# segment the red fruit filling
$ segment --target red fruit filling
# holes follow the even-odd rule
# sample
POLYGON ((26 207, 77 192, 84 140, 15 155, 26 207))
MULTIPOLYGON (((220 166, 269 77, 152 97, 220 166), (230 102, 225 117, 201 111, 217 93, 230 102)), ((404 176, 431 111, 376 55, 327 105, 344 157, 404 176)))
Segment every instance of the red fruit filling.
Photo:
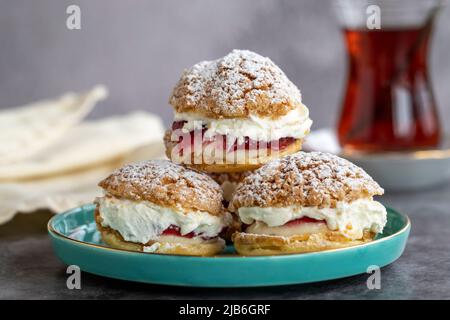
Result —
POLYGON ((161 235, 171 236, 175 236, 187 238, 201 237, 203 240, 207 240, 212 239, 217 237, 207 237, 203 236, 200 234, 195 234, 193 231, 187 234, 183 235, 181 234, 180 229, 178 226, 174 225, 170 225, 167 229, 162 232, 161 235))
MULTIPOLYGON (((244 137, 244 142, 240 143, 236 140, 233 145, 228 147, 226 144, 226 135, 218 135, 210 139, 206 140, 203 139, 204 133, 207 129, 204 125, 201 132, 201 135, 203 144, 213 143, 213 142, 222 140, 222 144, 224 149, 231 151, 242 150, 257 150, 262 148, 281 151, 296 141, 296 139, 292 137, 285 137, 278 140, 271 141, 267 142, 263 141, 258 141, 251 139, 248 137, 244 137)), ((177 121, 172 123, 172 129, 173 131, 182 129, 186 121, 177 121)), ((194 141, 195 131, 191 131, 189 136, 191 147, 194 145, 194 141)), ((186 135, 180 135, 178 143, 184 142, 185 143, 189 143, 189 141, 186 142, 182 140, 186 135)))
POLYGON ((162 235, 176 236, 188 238, 193 238, 195 235, 194 231, 184 235, 181 235, 179 226, 172 225, 162 232, 162 235))
POLYGON ((318 220, 311 218, 307 217, 304 217, 290 221, 285 224, 285 226, 291 226, 298 225, 304 223, 325 223, 325 221, 323 220, 318 220))
MULTIPOLYGON (((299 225, 305 223, 327 223, 323 220, 317 220, 312 218, 306 217, 302 217, 288 222, 282 226, 294 226, 299 225)), ((242 226, 243 230, 246 230, 251 225, 245 224, 243 222, 242 226)))
POLYGON ((173 131, 178 129, 182 129, 184 125, 187 121, 175 121, 177 122, 173 122, 172 127, 172 129, 173 131))

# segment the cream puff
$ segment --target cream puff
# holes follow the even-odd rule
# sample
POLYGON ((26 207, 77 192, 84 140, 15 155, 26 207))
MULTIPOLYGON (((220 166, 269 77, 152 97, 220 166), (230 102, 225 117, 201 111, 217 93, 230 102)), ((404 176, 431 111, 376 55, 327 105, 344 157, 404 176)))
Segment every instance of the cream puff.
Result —
POLYGON ((233 242, 239 254, 253 256, 311 252, 359 245, 373 240, 376 234, 382 232, 387 220, 387 214, 384 206, 372 198, 377 195, 382 195, 384 191, 365 171, 348 161, 331 154, 316 152, 308 153, 300 152, 266 164, 245 178, 234 193, 229 209, 237 214, 244 225, 243 232, 233 234, 233 242))
POLYGON ((250 51, 234 50, 224 57, 213 61, 203 61, 186 70, 173 90, 170 102, 174 109, 174 122, 165 135, 166 154, 172 161, 185 164, 203 171, 214 172, 239 172, 253 170, 272 160, 299 151, 305 136, 309 133, 312 124, 308 109, 302 102, 300 91, 287 77, 282 70, 269 59, 250 51))
POLYGON ((231 215, 224 208, 222 204, 222 192, 220 186, 208 175, 192 170, 166 160, 152 160, 128 165, 118 170, 98 184, 104 191, 104 196, 96 199, 95 219, 103 240, 107 244, 115 248, 153 253, 204 256, 209 256, 217 254, 223 250, 225 242, 219 237, 231 223, 231 215))

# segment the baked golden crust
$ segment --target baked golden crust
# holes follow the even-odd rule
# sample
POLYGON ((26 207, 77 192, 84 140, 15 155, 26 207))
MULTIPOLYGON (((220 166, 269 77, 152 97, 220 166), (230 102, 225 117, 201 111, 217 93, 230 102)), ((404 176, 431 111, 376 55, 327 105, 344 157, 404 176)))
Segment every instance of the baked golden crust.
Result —
POLYGON ((307 153, 299 152, 267 164, 245 178, 235 191, 234 195, 229 207, 230 211, 235 212, 241 207, 284 207, 292 205, 326 207, 334 208, 338 201, 350 202, 357 199, 370 197, 383 194, 384 190, 363 170, 350 162, 331 154, 318 152, 307 153))
POLYGON ((239 159, 239 161, 235 161, 237 159, 230 159, 234 162, 228 163, 224 152, 222 163, 209 163, 202 158, 200 159, 194 159, 194 155, 187 159, 189 163, 185 162, 186 158, 182 157, 179 159, 174 159, 172 153, 178 142, 171 141, 171 130, 168 130, 165 135, 164 140, 166 148, 166 156, 174 162, 183 161, 182 164, 200 171, 210 173, 239 173, 249 171, 253 171, 259 168, 263 165, 275 159, 277 159, 301 150, 303 139, 298 139, 296 140, 281 151, 267 150, 267 152, 263 152, 256 158, 249 159, 248 154, 244 157, 239 159), (202 161, 205 163, 198 163, 202 161))
POLYGON ((203 171, 207 173, 213 173, 211 172, 220 173, 238 173, 247 171, 251 171, 261 167, 262 164, 196 164, 194 165, 188 165, 189 167, 194 168, 198 170, 203 171))
POLYGON ((116 232, 112 230, 103 229, 100 232, 104 243, 114 248, 128 250, 151 253, 196 256, 213 256, 219 254, 224 249, 225 245, 224 240, 218 238, 213 241, 211 241, 199 244, 187 244, 183 243, 177 244, 153 241, 145 246, 144 245, 126 241, 116 232), (143 247, 148 247, 158 242, 160 246, 155 248, 152 252, 145 251, 143 247))
POLYGON ((204 211, 217 216, 222 215, 224 211, 222 203, 222 191, 219 185, 210 177, 206 174, 182 166, 171 162, 167 160, 151 160, 127 165, 117 170, 98 184, 105 190, 107 194, 115 197, 120 198, 138 201, 145 200, 166 207, 180 208, 184 211, 204 211))
POLYGON ((366 231, 362 239, 356 240, 349 239, 336 231, 328 231, 326 232, 287 237, 263 235, 257 234, 252 234, 240 232, 233 234, 232 239, 236 250, 240 255, 253 256, 261 256, 300 253, 314 252, 354 246, 366 243, 372 241, 376 234, 366 231))
POLYGON ((303 140, 299 139, 280 151, 270 151, 266 153, 268 155, 260 156, 256 159, 250 160, 246 159, 245 163, 227 164, 228 163, 220 164, 198 164, 190 165, 188 166, 201 171, 212 173, 235 173, 250 172, 254 171, 269 162, 283 157, 301 150, 303 140))
POLYGON ((299 90, 286 76, 283 71, 268 58, 259 55, 253 52, 244 50, 234 50, 226 56, 214 61, 203 61, 184 71, 174 89, 169 101, 177 112, 194 112, 209 118, 246 118, 251 114, 263 117, 277 118, 286 114, 291 110, 301 105, 301 95, 299 90))
POLYGON ((111 247, 119 249, 152 253, 178 255, 201 256, 213 256, 219 254, 225 248, 225 242, 220 238, 209 240, 199 244, 189 244, 181 243, 177 244, 158 241, 150 241, 145 244, 136 243, 124 240, 118 231, 111 228, 102 226, 101 223, 101 218, 97 209, 95 212, 95 219, 97 228, 100 232, 103 242, 111 247), (147 251, 143 248, 148 247, 157 244, 152 252, 147 251))

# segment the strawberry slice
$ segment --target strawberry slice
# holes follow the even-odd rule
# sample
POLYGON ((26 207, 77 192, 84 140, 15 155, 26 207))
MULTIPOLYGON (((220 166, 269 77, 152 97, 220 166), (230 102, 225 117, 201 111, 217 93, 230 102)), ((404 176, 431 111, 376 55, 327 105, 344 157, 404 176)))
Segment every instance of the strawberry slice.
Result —
POLYGON ((318 220, 311 218, 307 217, 304 217, 290 221, 285 224, 285 226, 292 226, 301 224, 306 223, 325 223, 325 221, 323 220, 318 220))
MULTIPOLYGON (((285 137, 278 140, 267 142, 258 141, 251 139, 248 137, 244 137, 244 143, 238 144, 237 139, 233 145, 227 148, 226 143, 226 135, 217 135, 208 140, 204 140, 204 134, 207 129, 204 125, 201 130, 202 143, 205 144, 212 143, 219 139, 223 139, 223 148, 230 151, 245 150, 257 150, 261 148, 265 148, 270 149, 276 151, 280 151, 284 149, 296 141, 296 139, 292 137, 285 137)), ((178 142, 179 143, 183 142, 183 145, 187 146, 190 142, 191 148, 194 144, 194 138, 197 131, 191 131, 189 134, 181 135, 178 142)), ((182 129, 186 121, 177 121, 172 123, 172 129, 173 131, 182 129)), ((179 152, 182 152, 183 147, 182 145, 179 152)))
POLYGON ((162 232, 162 235, 175 236, 183 237, 188 238, 192 238, 195 236, 194 232, 191 232, 187 234, 183 235, 181 235, 179 226, 172 225, 162 232))

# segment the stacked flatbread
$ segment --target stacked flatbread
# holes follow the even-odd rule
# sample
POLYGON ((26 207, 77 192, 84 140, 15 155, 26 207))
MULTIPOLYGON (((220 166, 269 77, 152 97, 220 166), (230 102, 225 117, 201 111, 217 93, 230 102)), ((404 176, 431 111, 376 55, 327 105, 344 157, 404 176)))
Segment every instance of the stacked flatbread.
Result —
POLYGON ((0 225, 9 220, 18 212, 28 212, 47 208, 57 213, 90 201, 101 193, 96 183, 113 169, 121 166, 125 163, 139 160, 163 157, 164 150, 162 144, 163 126, 159 118, 149 113, 139 112, 92 121, 82 121, 98 101, 105 99, 108 91, 102 86, 98 86, 90 91, 82 94, 68 93, 57 99, 35 103, 21 107, 0 111, 0 186, 0 225))

